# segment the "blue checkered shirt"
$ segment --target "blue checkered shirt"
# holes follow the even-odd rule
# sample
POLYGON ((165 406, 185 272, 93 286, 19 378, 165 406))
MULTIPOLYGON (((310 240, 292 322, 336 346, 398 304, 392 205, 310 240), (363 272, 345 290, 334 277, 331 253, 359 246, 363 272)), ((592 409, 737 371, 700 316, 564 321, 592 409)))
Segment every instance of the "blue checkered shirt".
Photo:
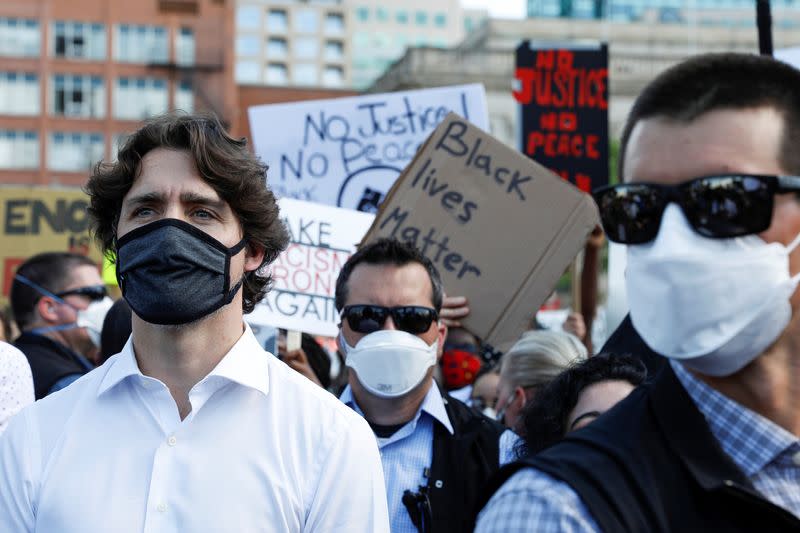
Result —
MULTIPOLYGON (((692 375, 680 363, 669 361, 676 376, 707 421, 711 432, 719 442, 723 450, 748 477, 756 489, 767 499, 800 517, 800 441, 792 434, 770 421, 721 394, 692 375)), ((600 532, 599 527, 579 497, 568 485, 532 468, 526 468, 514 474, 491 499, 479 516, 476 533, 509 533, 536 532, 589 533, 600 532)))
MULTIPOLYGON (((415 417, 389 438, 376 437, 383 465, 391 529, 392 533, 417 533, 406 508, 402 503, 401 498, 405 490, 417 491, 420 485, 428 484, 423 472, 431 466, 433 453, 434 421, 437 421, 453 435, 454 431, 446 411, 444 402, 438 387, 434 385, 430 389, 415 417)), ((514 447, 520 439, 512 431, 505 431, 501 436, 499 444, 500 452, 500 463, 505 464, 515 459, 514 447)), ((357 404, 348 385, 339 399, 363 416, 363 413, 357 404)))

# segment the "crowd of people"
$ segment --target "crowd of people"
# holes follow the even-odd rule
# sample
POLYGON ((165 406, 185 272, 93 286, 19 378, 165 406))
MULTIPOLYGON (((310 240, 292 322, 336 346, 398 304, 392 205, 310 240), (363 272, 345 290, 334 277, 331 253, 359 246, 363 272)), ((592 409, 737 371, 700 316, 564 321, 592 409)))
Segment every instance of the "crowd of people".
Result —
MULTIPOLYGON (((622 134, 618 184, 594 191, 607 239, 628 245, 626 281, 630 313, 602 347, 592 345, 592 312, 571 314, 560 330, 544 330, 531 314, 531 328, 501 354, 463 326, 476 302, 448 294, 437 268, 418 248, 394 239, 378 239, 359 248, 342 267, 334 291, 340 322, 335 353, 304 333, 297 348, 282 331, 275 356, 261 346, 245 319, 271 286, 268 266, 289 243, 263 164, 211 116, 168 115, 152 119, 127 139, 114 162, 98 164, 87 182, 92 230, 104 251, 114 253, 120 297, 114 302, 93 261, 72 253, 41 253, 16 269, 9 296, 13 324, 3 316, 0 349, 0 531, 192 531, 445 532, 800 531, 800 395, 796 372, 800 340, 800 155, 800 71, 770 58, 729 53, 693 57, 658 75, 637 98, 622 134)), ((598 229, 586 245, 594 262, 604 235, 598 229)))

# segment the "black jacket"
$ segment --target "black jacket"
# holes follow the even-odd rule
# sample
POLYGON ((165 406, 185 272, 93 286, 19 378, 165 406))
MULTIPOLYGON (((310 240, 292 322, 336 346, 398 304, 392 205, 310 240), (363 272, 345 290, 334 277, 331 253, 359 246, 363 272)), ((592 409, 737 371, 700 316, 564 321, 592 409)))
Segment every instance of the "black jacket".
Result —
MULTIPOLYGON (((641 387, 598 420, 536 456, 506 467, 493 479, 489 492, 493 491, 517 470, 531 466, 567 483, 577 492, 602 530, 609 533, 626 532, 679 532, 710 531, 743 532, 767 531, 781 532, 800 531, 800 520, 790 513, 766 500, 754 488, 746 476, 723 451, 700 413, 668 364, 653 383, 641 387)), ((531 523, 531 531, 536 531, 536 525, 531 523)))
POLYGON ((87 360, 67 347, 45 336, 32 333, 24 333, 16 339, 14 346, 24 353, 31 368, 35 390, 35 398, 38 400, 46 396, 52 387, 60 379, 70 375, 87 373, 92 367, 87 360))
POLYGON ((499 468, 499 438, 505 430, 503 426, 468 407, 461 402, 443 393, 446 411, 454 431, 453 436, 438 422, 434 422, 433 460, 427 487, 432 515, 431 533, 450 532, 471 532, 474 527, 474 509, 479 497, 491 475, 499 468))
POLYGON ((598 353, 601 354, 609 353, 622 354, 629 354, 635 357, 639 357, 646 366, 648 376, 652 379, 666 366, 667 359, 654 351, 647 345, 633 326, 630 314, 627 314, 623 320, 617 328, 611 335, 598 353))

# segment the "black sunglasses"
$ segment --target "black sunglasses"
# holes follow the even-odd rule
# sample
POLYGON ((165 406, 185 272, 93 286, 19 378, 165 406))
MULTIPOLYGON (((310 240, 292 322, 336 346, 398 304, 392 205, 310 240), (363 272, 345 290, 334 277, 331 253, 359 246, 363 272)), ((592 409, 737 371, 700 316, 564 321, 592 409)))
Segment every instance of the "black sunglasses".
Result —
POLYGON ((428 331, 433 321, 438 319, 438 315, 435 309, 421 306, 405 306, 387 307, 375 305, 351 305, 344 307, 341 314, 342 318, 347 320, 349 327, 355 332, 368 334, 382 329, 387 317, 391 316, 396 327, 400 330, 413 334, 419 334, 428 331))
POLYGON ((800 176, 747 175, 737 174, 700 177, 674 186, 649 183, 629 183, 599 188, 592 193, 599 208, 604 229, 610 240, 625 244, 641 244, 651 241, 657 236, 664 211, 668 203, 673 202, 679 205, 693 229, 702 236, 710 238, 729 238, 759 233, 769 228, 771 222, 775 193, 800 191, 800 176))
POLYGON ((99 301, 104 299, 107 295, 107 288, 103 285, 96 285, 92 286, 87 286, 56 293, 56 296, 62 298, 71 295, 75 295, 87 297, 91 301, 99 301))

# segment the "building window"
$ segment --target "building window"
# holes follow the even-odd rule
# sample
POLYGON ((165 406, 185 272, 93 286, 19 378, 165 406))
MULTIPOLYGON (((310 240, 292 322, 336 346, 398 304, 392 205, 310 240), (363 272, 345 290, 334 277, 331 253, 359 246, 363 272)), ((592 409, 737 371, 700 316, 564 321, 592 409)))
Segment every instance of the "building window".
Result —
POLYGON ((343 68, 336 66, 327 66, 324 68, 323 75, 322 84, 327 87, 342 87, 344 83, 344 72, 343 68))
POLYGON ((318 70, 316 64, 306 63, 294 63, 292 70, 293 77, 292 75, 293 82, 299 85, 313 86, 318 84, 318 70))
POLYGON ((269 38, 267 42, 267 57, 270 59, 283 59, 287 57, 288 53, 288 45, 286 39, 280 38, 269 38))
POLYGON ((186 80, 177 83, 174 99, 175 105, 175 109, 191 113, 194 109, 194 95, 191 82, 186 80))
POLYGON ((367 7, 358 7, 356 10, 356 14, 359 21, 361 22, 365 22, 369 20, 369 8, 367 7))
POLYGON ((176 61, 178 65, 189 66, 194 65, 195 61, 195 38, 193 30, 190 28, 182 27, 176 35, 175 44, 176 61))
POLYGON ((319 44, 317 39, 312 37, 299 37, 293 40, 293 49, 295 58, 310 59, 316 58, 319 53, 319 44))
POLYGON ((236 61, 235 78, 237 82, 246 83, 250 82, 257 83, 260 81, 260 68, 259 63, 252 61, 236 61))
POLYGON ((0 114, 11 115, 38 115, 40 112, 40 92, 38 75, 33 73, 0 72, 0 114))
POLYGON ((120 24, 116 26, 115 47, 115 59, 122 62, 143 63, 167 63, 169 54, 168 38, 166 28, 159 26, 120 24))
POLYGON ((285 64, 279 63, 268 63, 265 75, 265 82, 269 84, 278 85, 284 85, 288 84, 288 70, 285 64))
POLYGON ((236 8, 236 24, 237 28, 248 29, 259 29, 261 22, 261 16, 262 10, 259 6, 243 5, 236 8))
POLYGON ((5 169, 35 169, 39 167, 39 141, 38 134, 34 131, 0 130, 0 168, 5 169))
POLYGON ((344 56, 344 44, 340 41, 326 41, 325 48, 325 59, 332 61, 339 61, 343 60, 344 56))
POLYGON ((105 116, 105 91, 102 79, 98 76, 78 75, 67 75, 57 74, 52 77, 52 84, 50 106, 50 114, 58 116, 93 118, 101 118, 105 116))
POLYGON ((288 29, 288 16, 286 10, 279 10, 271 9, 268 14, 267 23, 267 31, 272 32, 285 33, 288 29))
POLYGON ((318 18, 319 12, 314 9, 302 9, 295 11, 293 25, 295 31, 303 33, 317 33, 319 25, 318 18))
POLYGON ((376 10, 376 20, 380 22, 384 22, 388 21, 389 17, 389 13, 387 9, 384 7, 378 7, 376 10))
POLYGON ((236 56, 259 56, 261 51, 260 46, 260 38, 255 35, 240 35, 236 37, 236 56))
POLYGON ((433 22, 434 20, 434 25, 441 28, 446 26, 446 20, 447 22, 446 14, 444 13, 437 13, 434 15, 433 22))
POLYGON ((104 157, 104 141, 101 133, 54 132, 49 135, 48 151, 48 168, 52 170, 78 172, 84 171, 104 157))
POLYGON ((147 78, 119 77, 116 83, 114 97, 114 117, 121 119, 137 120, 166 112, 168 108, 169 95, 166 81, 158 78, 147 78))
POLYGON ((62 21, 56 21, 53 25, 53 44, 52 55, 56 57, 73 58, 79 58, 97 60, 106 59, 106 37, 105 28, 102 24, 62 21))
POLYGON ((395 15, 395 19, 398 24, 406 25, 408 22, 408 12, 403 10, 398 10, 395 15))
POLYGON ((325 33, 331 35, 339 35, 344 33, 344 28, 345 24, 343 15, 339 13, 327 13, 325 20, 325 33))
POLYGON ((416 24, 420 26, 424 26, 427 25, 428 21, 428 15, 426 12, 422 11, 417 11, 415 14, 415 18, 416 24))
POLYGON ((38 21, 30 19, 8 18, 0 17, 0 55, 6 56, 33 57, 39 56, 41 52, 41 33, 38 21))

